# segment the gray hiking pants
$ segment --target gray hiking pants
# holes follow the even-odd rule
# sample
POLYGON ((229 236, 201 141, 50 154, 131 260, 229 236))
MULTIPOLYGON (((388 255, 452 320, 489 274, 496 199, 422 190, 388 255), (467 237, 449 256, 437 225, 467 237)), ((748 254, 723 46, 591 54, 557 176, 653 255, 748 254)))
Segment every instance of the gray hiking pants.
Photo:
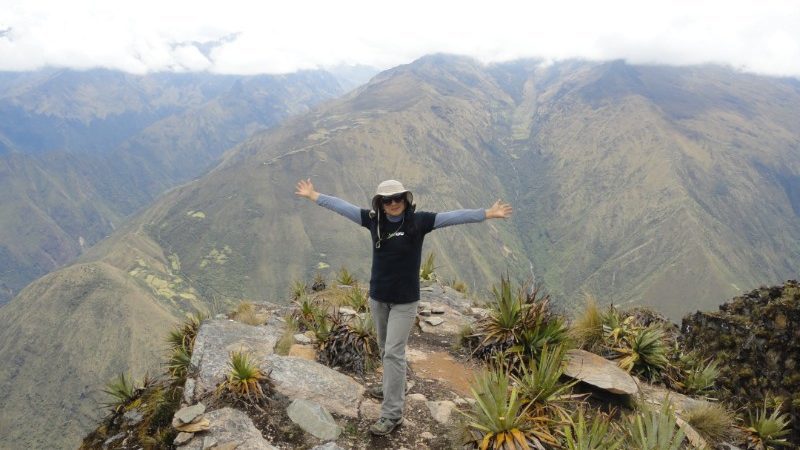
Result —
POLYGON ((377 334, 377 338, 383 364, 383 378, 382 383, 384 399, 381 408, 381 417, 395 420, 402 417, 404 407, 405 395, 406 370, 407 366, 405 355, 406 346, 411 329, 415 322, 419 302, 403 304, 396 304, 380 302, 370 298, 369 303, 377 334))

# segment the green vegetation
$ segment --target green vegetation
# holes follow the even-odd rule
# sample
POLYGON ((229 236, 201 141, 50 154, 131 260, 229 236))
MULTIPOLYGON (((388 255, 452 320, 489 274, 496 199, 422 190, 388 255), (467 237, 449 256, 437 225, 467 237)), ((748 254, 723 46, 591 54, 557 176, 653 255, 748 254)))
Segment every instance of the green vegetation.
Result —
POLYGON ((577 346, 588 351, 596 352, 602 347, 604 335, 603 332, 604 316, 599 307, 595 298, 588 294, 585 297, 585 304, 581 313, 576 317, 571 326, 570 333, 575 341, 577 346))
POLYGON ((103 405, 117 412, 121 411, 124 408, 137 399, 140 393, 140 389, 136 388, 131 380, 121 373, 118 377, 108 383, 103 390, 103 392, 112 398, 109 402, 103 405))
POLYGON ((690 367, 687 372, 683 381, 684 391, 690 394, 699 395, 710 391, 714 386, 716 381, 720 374, 717 361, 713 360, 704 365, 690 367))
POLYGON ((791 447, 791 445, 785 438, 790 432, 790 420, 788 414, 781 414, 781 405, 777 405, 769 415, 766 400, 763 408, 756 410, 755 415, 749 412, 746 426, 744 430, 748 435, 747 439, 750 446, 759 449, 770 450, 779 447, 791 447))
POLYGON ((361 375, 370 370, 377 364, 378 350, 376 332, 370 315, 356 316, 349 321, 335 311, 330 320, 332 325, 328 333, 318 341, 319 361, 331 367, 338 367, 356 374, 361 375))
POLYGON ((232 318, 237 321, 245 324, 257 326, 264 324, 264 319, 257 314, 254 303, 247 301, 243 301, 238 304, 236 310, 232 313, 232 318))
POLYGON ((435 271, 435 254, 432 252, 430 252, 422 263, 421 263, 419 276, 421 281, 436 281, 437 277, 435 271))
POLYGON ((684 440, 684 432, 677 427, 674 413, 668 400, 664 402, 660 410, 646 408, 633 416, 629 427, 630 445, 637 450, 679 450, 684 440))
POLYGON ((308 286, 304 281, 300 280, 296 280, 292 282, 292 286, 291 291, 292 299, 296 301, 302 298, 307 294, 308 290, 308 286))
POLYGON ((586 421, 584 408, 578 408, 576 415, 570 422, 569 426, 562 427, 562 432, 564 436, 566 450, 615 450, 622 447, 625 442, 625 437, 613 428, 608 417, 598 411, 593 417, 590 428, 587 424, 586 421))
POLYGON ((249 403, 256 404, 261 403, 265 398, 265 394, 261 384, 266 383, 266 376, 262 373, 257 364, 248 353, 241 351, 235 351, 230 353, 230 359, 228 363, 229 371, 226 380, 218 386, 219 391, 225 391, 232 395, 234 399, 240 400, 249 403))
POLYGON ((683 415, 684 420, 705 439, 709 444, 714 445, 724 442, 732 438, 735 423, 733 415, 722 405, 717 403, 706 403, 688 409, 683 415))
POLYGON ((342 266, 337 274, 336 281, 337 285, 354 286, 354 288, 357 284, 357 281, 349 271, 346 267, 342 266))
POLYGON ((360 313, 368 311, 368 294, 357 286, 355 286, 350 289, 346 292, 344 300, 344 304, 353 308, 356 312, 360 313))
POLYGON ((509 374, 496 368, 487 370, 477 375, 471 388, 473 396, 476 401, 467 415, 467 427, 473 443, 481 450, 494 449, 530 448, 534 442, 538 442, 532 431, 533 426, 516 387, 509 386, 509 374))

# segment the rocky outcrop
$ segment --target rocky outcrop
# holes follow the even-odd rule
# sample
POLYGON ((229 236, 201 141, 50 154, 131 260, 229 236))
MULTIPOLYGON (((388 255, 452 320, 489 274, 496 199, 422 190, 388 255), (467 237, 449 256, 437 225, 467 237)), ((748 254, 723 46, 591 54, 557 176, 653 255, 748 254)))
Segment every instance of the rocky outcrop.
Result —
POLYGON ((687 348, 695 348, 707 357, 720 360, 720 374, 717 384, 724 399, 738 406, 754 409, 763 406, 765 397, 776 399, 792 417, 793 435, 791 439, 795 445, 800 445, 800 286, 797 281, 791 280, 780 286, 758 288, 721 306, 717 312, 698 312, 683 318, 682 333, 687 348))
POLYGON ((284 323, 276 317, 272 317, 266 326, 252 326, 225 319, 215 319, 204 322, 197 335, 192 356, 192 366, 196 368, 196 375, 191 383, 187 383, 185 397, 190 400, 199 400, 204 396, 214 391, 219 383, 223 381, 229 369, 228 364, 231 352, 244 350, 250 354, 255 361, 263 360, 274 352, 275 345, 283 333, 284 323))

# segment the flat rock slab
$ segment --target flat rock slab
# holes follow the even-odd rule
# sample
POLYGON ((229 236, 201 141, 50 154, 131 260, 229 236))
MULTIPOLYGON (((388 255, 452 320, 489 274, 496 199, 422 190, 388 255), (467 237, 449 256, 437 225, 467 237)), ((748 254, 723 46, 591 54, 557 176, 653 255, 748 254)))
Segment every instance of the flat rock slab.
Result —
POLYGON ((708 404, 706 400, 695 399, 679 393, 669 390, 665 388, 648 384, 644 382, 639 382, 639 389, 645 401, 650 404, 658 406, 662 405, 668 397, 672 407, 677 414, 682 414, 691 409, 708 404))
POLYGON ((211 447, 222 448, 226 446, 240 450, 279 450, 265 440, 246 413, 232 408, 224 408, 219 410, 212 411, 205 414, 211 425, 208 431, 197 434, 184 445, 178 446, 178 450, 200 450, 211 447))
POLYGON ((300 398, 312 401, 321 405, 331 412, 353 418, 358 418, 358 405, 365 390, 362 385, 350 377, 316 362, 296 357, 273 355, 267 357, 261 367, 269 376, 278 392, 292 399, 300 398))
POLYGON ((336 440, 342 431, 328 411, 320 405, 314 402, 302 399, 295 399, 287 409, 287 415, 292 421, 305 431, 324 441, 336 440))
POLYGON ((636 381, 628 373, 621 369, 614 363, 593 353, 577 349, 567 351, 567 364, 564 373, 568 376, 593 386, 615 394, 634 395, 639 391, 636 381))
POLYGON ((268 324, 263 326, 252 326, 229 320, 215 320, 203 322, 196 338, 194 350, 192 356, 192 365, 197 368, 197 374, 194 381, 193 399, 198 399, 215 390, 218 384, 224 380, 229 370, 228 364, 231 352, 242 350, 248 352, 257 364, 273 353, 275 345, 284 332, 284 326, 282 322, 275 320, 270 320, 268 324))

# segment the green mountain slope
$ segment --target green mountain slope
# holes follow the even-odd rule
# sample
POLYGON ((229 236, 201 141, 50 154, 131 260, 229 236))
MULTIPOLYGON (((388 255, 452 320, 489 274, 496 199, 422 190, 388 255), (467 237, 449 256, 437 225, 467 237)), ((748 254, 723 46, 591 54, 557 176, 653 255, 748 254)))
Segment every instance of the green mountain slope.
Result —
MULTIPOLYGON (((485 207, 499 197, 514 203, 514 219, 439 230, 426 239, 426 250, 435 250, 442 274, 461 277, 481 289, 507 269, 516 278, 533 276, 567 306, 588 290, 603 300, 651 305, 674 318, 698 308, 710 308, 737 290, 793 276, 800 262, 798 206, 800 136, 793 126, 800 115, 800 87, 793 81, 744 75, 713 67, 677 68, 627 66, 622 63, 569 62, 551 65, 523 61, 487 67, 465 58, 437 54, 388 71, 344 97, 251 138, 225 154, 220 165, 201 178, 173 189, 111 236, 88 250, 68 272, 84 266, 99 267, 84 284, 107 286, 124 277, 131 306, 124 311, 125 324, 150 323, 149 307, 173 317, 197 307, 217 312, 242 299, 285 300, 291 280, 345 265, 366 280, 370 249, 367 232, 343 218, 293 196, 295 181, 310 176, 319 190, 365 206, 379 180, 397 177, 414 191, 420 209, 436 211, 465 207, 485 207)), ((32 328, 57 343, 66 329, 93 337, 98 354, 112 355, 84 386, 100 386, 106 374, 125 365, 139 377, 150 363, 128 347, 116 347, 101 336, 115 332, 115 322, 86 328, 79 308, 83 292, 60 288, 71 277, 60 271, 31 284, 0 312, 3 342, 32 328), (66 327, 51 332, 25 321, 36 321, 36 315, 25 316, 35 296, 42 315, 57 315, 66 327)), ((64 361, 43 377, 42 396, 59 399, 66 410, 32 414, 35 405, 24 403, 30 384, 18 375, 43 367, 22 342, 0 347, 0 361, 14 361, 14 369, 2 373, 2 420, 14 426, 6 441, 77 443, 78 435, 65 436, 46 430, 54 415, 85 411, 89 387, 62 384, 64 373, 78 372, 87 359, 81 348, 63 347, 64 361)), ((160 336, 151 332, 149 348, 157 348, 160 336)))
POLYGON ((271 127, 288 116, 306 111, 314 104, 340 94, 342 90, 334 77, 323 72, 306 72, 289 75, 244 77, 200 75, 157 75, 141 77, 106 71, 75 72, 60 71, 15 77, 5 85, 0 96, 0 141, 7 146, 0 153, 0 222, 0 305, 9 299, 30 281, 72 260, 86 248, 109 234, 124 218, 144 205, 166 189, 206 171, 223 152, 257 131, 271 127))

